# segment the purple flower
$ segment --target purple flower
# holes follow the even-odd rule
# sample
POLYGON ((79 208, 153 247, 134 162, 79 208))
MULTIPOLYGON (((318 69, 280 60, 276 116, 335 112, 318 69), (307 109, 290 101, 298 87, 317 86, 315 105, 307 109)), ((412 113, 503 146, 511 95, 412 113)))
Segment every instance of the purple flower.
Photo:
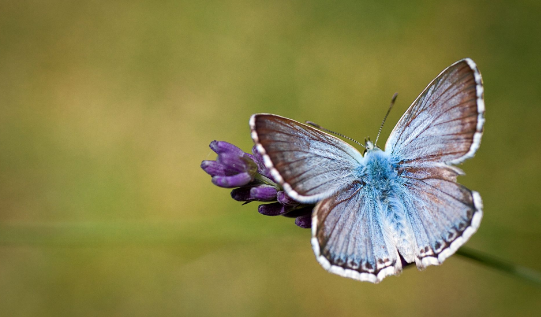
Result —
POLYGON ((252 155, 250 155, 253 160, 257 165, 258 169, 258 172, 262 175, 266 176, 266 177, 271 179, 274 180, 268 168, 265 166, 263 158, 261 154, 257 151, 257 147, 255 145, 252 149, 252 155))
POLYGON ((238 201, 276 201, 278 192, 276 188, 270 185, 262 184, 257 184, 254 186, 246 186, 234 189, 231 193, 232 198, 238 201))
POLYGON ((210 175, 212 176, 212 182, 216 185, 221 187, 230 188, 242 186, 247 184, 253 181, 258 168, 257 166, 249 154, 245 153, 237 147, 229 143, 222 141, 213 141, 210 145, 211 149, 219 155, 216 161, 205 160, 201 164, 201 168, 210 175))
POLYGON ((307 205, 299 203, 288 196, 277 182, 273 178, 268 169, 263 162, 263 158, 254 145, 251 154, 246 153, 237 147, 227 142, 221 141, 213 141, 210 145, 211 149, 219 155, 216 161, 206 160, 201 163, 201 168, 207 173, 212 176, 212 183, 218 186, 228 188, 234 188, 231 192, 231 197, 235 200, 247 203, 255 201, 264 202, 269 202, 266 204, 261 204, 258 208, 258 212, 264 215, 273 216, 281 215, 292 218, 296 218, 295 222, 299 227, 306 228, 311 228, 311 213, 314 205, 307 205))
POLYGON ((310 214, 299 216, 295 219, 295 224, 300 227, 303 228, 311 228, 311 211, 310 214))

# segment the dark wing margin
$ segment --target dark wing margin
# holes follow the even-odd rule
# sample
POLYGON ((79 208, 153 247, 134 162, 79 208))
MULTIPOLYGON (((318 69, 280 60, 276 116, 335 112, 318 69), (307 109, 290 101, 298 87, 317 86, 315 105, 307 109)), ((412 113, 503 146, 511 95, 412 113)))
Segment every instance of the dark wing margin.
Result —
POLYGON ((259 153, 263 156, 265 166, 269 169, 272 175, 290 197, 302 203, 314 203, 335 193, 355 180, 355 173, 359 166, 363 156, 354 147, 335 137, 305 124, 280 116, 269 114, 255 114, 250 119, 251 135, 259 153))
POLYGON ((473 156, 479 147, 483 131, 485 110, 483 85, 481 75, 472 59, 466 58, 455 63, 444 70, 433 80, 417 98, 404 114, 391 133, 385 147, 386 151, 398 159, 403 164, 433 162, 456 165, 473 156))

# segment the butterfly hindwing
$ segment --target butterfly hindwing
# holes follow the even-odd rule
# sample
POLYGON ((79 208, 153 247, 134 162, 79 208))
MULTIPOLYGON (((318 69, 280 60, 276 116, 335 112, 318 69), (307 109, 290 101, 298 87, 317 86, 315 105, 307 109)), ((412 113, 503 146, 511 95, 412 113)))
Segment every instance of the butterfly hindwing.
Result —
POLYGON ((340 139, 320 131, 312 127, 287 118, 268 114, 256 114, 251 117, 250 121, 252 136, 259 152, 263 155, 266 165, 270 170, 273 176, 284 188, 288 195, 299 202, 308 203, 314 203, 331 195, 355 180, 353 173, 359 166, 362 155, 353 147, 340 139))
POLYGON ((438 265, 455 252, 478 229, 482 216, 482 202, 478 193, 470 190, 456 182, 457 171, 451 168, 441 167, 435 167, 419 170, 409 169, 403 171, 402 177, 406 178, 401 199, 413 232, 415 247, 415 261, 419 269, 424 268, 429 265, 438 265))
POLYGON ((397 274, 402 270, 401 262, 396 248, 392 239, 392 234, 383 218, 380 202, 371 198, 367 191, 372 190, 359 182, 354 182, 342 191, 319 202, 314 209, 312 223, 312 245, 319 263, 327 270, 333 273, 359 280, 377 283, 387 276, 397 274))

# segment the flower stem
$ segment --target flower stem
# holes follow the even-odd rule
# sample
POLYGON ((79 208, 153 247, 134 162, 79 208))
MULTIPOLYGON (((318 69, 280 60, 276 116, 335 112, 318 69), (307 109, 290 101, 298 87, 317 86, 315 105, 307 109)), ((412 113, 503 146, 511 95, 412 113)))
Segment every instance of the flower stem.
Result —
POLYGON ((262 174, 256 173, 254 177, 255 179, 260 181, 265 184, 275 187, 278 190, 282 190, 281 186, 280 186, 270 179, 262 174))
POLYGON ((467 248, 463 247, 457 250, 456 254, 470 259, 478 262, 486 266, 493 268, 511 275, 517 278, 525 280, 534 284, 539 287, 541 287, 541 273, 532 269, 503 261, 489 255, 467 248))

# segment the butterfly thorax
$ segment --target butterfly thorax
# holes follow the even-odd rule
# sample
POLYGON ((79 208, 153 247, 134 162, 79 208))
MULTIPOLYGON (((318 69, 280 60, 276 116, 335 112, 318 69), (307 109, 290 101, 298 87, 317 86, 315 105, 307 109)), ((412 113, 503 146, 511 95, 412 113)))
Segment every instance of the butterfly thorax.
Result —
POLYGON ((397 178, 397 174, 391 163, 391 156, 377 147, 372 148, 367 150, 364 156, 360 176, 362 181, 378 192, 383 195, 390 190, 393 183, 397 178))

